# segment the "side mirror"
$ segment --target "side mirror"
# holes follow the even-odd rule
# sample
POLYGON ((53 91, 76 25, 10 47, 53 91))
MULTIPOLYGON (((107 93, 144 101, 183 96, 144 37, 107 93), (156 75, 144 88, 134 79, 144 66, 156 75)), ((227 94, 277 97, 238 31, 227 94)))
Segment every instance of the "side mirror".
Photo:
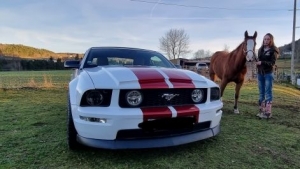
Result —
POLYGON ((80 61, 78 60, 69 60, 64 62, 64 67, 67 68, 74 68, 78 69, 80 65, 80 61))

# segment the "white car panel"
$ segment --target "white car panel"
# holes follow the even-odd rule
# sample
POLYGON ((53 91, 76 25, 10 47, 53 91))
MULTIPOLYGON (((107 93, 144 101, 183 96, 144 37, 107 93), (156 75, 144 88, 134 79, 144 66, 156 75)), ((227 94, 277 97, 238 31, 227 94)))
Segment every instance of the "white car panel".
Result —
MULTIPOLYGON (((143 122, 143 113, 141 109, 137 108, 121 109, 123 108, 104 108, 86 107, 82 108, 77 106, 72 106, 73 116, 75 124, 78 134, 85 138, 89 138, 105 140, 112 140, 116 139, 116 133, 121 129, 139 129, 138 124, 143 122), (103 118, 107 119, 107 123, 102 123, 88 122, 81 119, 80 120, 80 116, 103 118)), ((222 108, 217 102, 213 102, 209 105, 196 105, 199 109, 199 118, 198 122, 212 121, 210 127, 212 128, 216 126, 221 122, 222 111, 215 113, 222 108)), ((174 109, 171 110, 174 111, 174 109)))
MULTIPOLYGON (((100 60, 106 53, 98 55, 97 50, 118 51, 126 50, 126 57, 131 57, 135 51, 139 51, 153 53, 152 51, 128 48, 101 47, 89 49, 82 61, 74 73, 69 84, 70 115, 72 119, 70 123, 74 124, 77 135, 77 142, 93 147, 116 149, 123 148, 143 148, 162 147, 179 145, 204 139, 215 136, 220 132, 220 122, 222 115, 223 102, 219 99, 211 101, 211 88, 220 88, 217 84, 203 76, 190 70, 178 69, 169 61, 165 61, 159 64, 168 64, 165 66, 142 65, 139 59, 139 64, 135 65, 108 65, 106 60, 100 60), (196 128, 190 128, 188 132, 179 131, 173 134, 165 134, 159 130, 170 130, 168 129, 157 129, 163 124, 169 124, 169 121, 163 122, 157 126, 160 120, 178 120, 193 120, 188 122, 196 128), (141 92, 144 98, 150 102, 149 105, 143 105, 135 107, 130 107, 126 100, 126 92, 129 90, 137 90, 141 92), (103 105, 87 105, 90 98, 86 98, 85 93, 94 90, 100 91, 109 90, 110 94, 104 96, 107 102, 103 105), (192 101, 191 93, 196 88, 203 89, 206 101, 196 104, 192 101), (94 65, 93 60, 89 60, 91 56, 87 53, 93 50, 97 51, 93 54, 98 65, 94 65), (150 125, 151 129, 150 136, 145 126, 150 125), (105 119, 100 122, 86 119, 95 119, 105 119), (117 137, 120 132, 124 132, 122 136, 117 137), (85 68, 85 62, 90 64, 85 68), (131 136, 125 137, 130 132, 131 136), (157 133, 162 135, 156 136, 157 133)), ((154 52, 155 56, 152 64, 159 61, 158 53, 154 52)), ((115 63, 120 63, 115 58, 119 53, 113 55, 115 63)), ((75 61, 65 67, 74 67, 75 61)), ((98 95, 96 99, 101 100, 98 95)), ((188 121, 181 121, 184 123, 188 121)))

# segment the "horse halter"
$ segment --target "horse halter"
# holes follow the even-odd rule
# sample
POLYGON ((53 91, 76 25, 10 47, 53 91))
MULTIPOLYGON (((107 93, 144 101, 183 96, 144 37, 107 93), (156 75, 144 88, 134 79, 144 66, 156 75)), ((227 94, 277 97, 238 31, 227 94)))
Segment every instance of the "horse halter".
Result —
POLYGON ((258 59, 256 53, 252 50, 247 50, 243 49, 244 54, 246 57, 248 52, 252 52, 253 53, 253 57, 256 62, 258 61, 258 59))
MULTIPOLYGON (((244 43, 243 47, 244 45, 243 52, 245 53, 243 53, 245 56, 247 61, 248 61, 251 59, 248 60, 247 54, 249 53, 247 52, 252 52, 253 56, 251 57, 255 59, 251 60, 252 61, 255 61, 253 60, 257 61, 257 57, 255 51, 252 49, 247 50, 247 39, 246 41, 245 39, 244 43)), ((253 49, 255 46, 254 44, 254 46, 253 49)))

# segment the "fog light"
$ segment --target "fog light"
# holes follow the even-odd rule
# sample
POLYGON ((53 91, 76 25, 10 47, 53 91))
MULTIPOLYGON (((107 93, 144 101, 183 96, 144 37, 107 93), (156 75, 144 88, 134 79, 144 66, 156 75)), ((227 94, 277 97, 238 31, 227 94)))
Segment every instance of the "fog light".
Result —
POLYGON ((143 96, 142 96, 141 92, 140 92, 136 90, 132 90, 134 91, 130 91, 126 93, 126 99, 127 103, 131 106, 137 106, 141 104, 143 100, 143 96))
POLYGON ((202 101, 204 94, 203 96, 203 91, 199 89, 196 89, 192 91, 191 96, 192 99, 194 103, 200 103, 198 102, 202 101))
POLYGON ((216 114, 223 112, 222 111, 222 109, 218 109, 216 112, 216 114))
POLYGON ((92 122, 105 123, 107 122, 107 119, 102 118, 88 117, 80 116, 80 119, 86 121, 92 122))

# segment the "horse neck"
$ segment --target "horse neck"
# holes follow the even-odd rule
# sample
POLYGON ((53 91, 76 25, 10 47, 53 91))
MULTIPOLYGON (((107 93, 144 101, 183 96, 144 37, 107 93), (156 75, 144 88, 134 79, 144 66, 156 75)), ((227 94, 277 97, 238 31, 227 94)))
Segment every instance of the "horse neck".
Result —
POLYGON ((237 48, 230 53, 230 61, 233 62, 236 67, 240 69, 240 68, 244 67, 245 63, 246 65, 246 60, 244 50, 243 51, 244 47, 244 43, 241 43, 237 48))

